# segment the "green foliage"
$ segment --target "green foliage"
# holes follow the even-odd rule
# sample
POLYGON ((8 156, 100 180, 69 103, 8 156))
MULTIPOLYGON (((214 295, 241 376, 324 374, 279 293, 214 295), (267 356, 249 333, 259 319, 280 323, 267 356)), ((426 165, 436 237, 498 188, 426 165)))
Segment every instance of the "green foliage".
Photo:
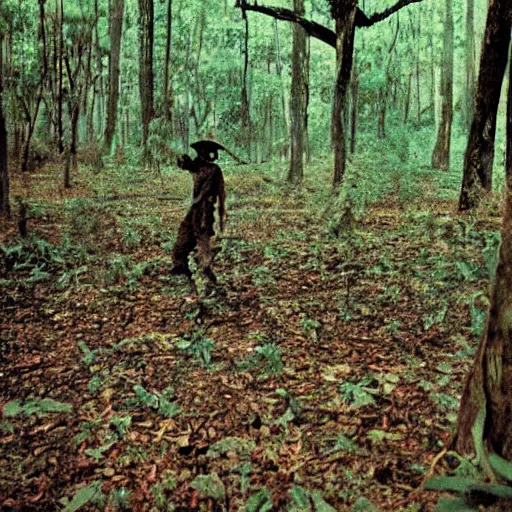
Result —
POLYGON ((111 425, 113 425, 117 431, 121 439, 125 437, 128 430, 131 426, 132 422, 132 417, 129 415, 120 417, 116 416, 111 417, 110 420, 111 425))
POLYGON ((131 493, 126 487, 122 487, 118 489, 112 489, 109 495, 109 503, 113 508, 115 510, 130 510, 130 499, 131 493))
POLYGON ((63 288, 73 283, 79 285, 78 276, 87 272, 89 267, 81 264, 89 257, 82 247, 72 244, 68 238, 64 237, 60 245, 54 245, 43 238, 29 237, 11 245, 0 245, 0 252, 1 256, 0 265, 4 266, 8 273, 18 278, 21 276, 25 282, 30 283, 49 281, 53 276, 60 275, 56 282, 58 288, 63 288))
POLYGON ((152 486, 150 491, 153 498, 157 507, 161 510, 174 510, 169 500, 169 496, 177 488, 177 483, 175 475, 172 471, 164 470, 162 476, 162 480, 152 486))
POLYGON ((191 482, 190 486, 198 491, 200 497, 207 498, 212 498, 218 500, 224 499, 225 493, 225 488, 223 483, 219 477, 216 473, 212 473, 207 475, 199 475, 191 482))
POLYGON ((267 342, 262 345, 255 347, 252 355, 245 361, 239 363, 239 367, 241 370, 252 369, 258 369, 263 374, 270 375, 274 375, 280 372, 283 368, 283 364, 281 358, 281 350, 275 343, 267 342))
POLYGON ((100 462, 105 455, 115 443, 115 441, 105 443, 97 448, 89 448, 85 450, 85 454, 89 456, 95 460, 96 462, 100 462))
POLYGON ((348 454, 357 453, 359 450, 358 446, 355 443, 345 436, 341 434, 337 437, 336 443, 333 449, 334 452, 341 451, 348 454))
POLYGON ((64 512, 75 512, 79 510, 89 503, 98 505, 103 503, 103 496, 101 491, 102 483, 99 481, 95 481, 85 487, 83 487, 78 490, 70 501, 66 499, 60 501, 65 505, 63 511, 64 512))
POLYGON ((201 330, 197 330, 192 334, 191 339, 179 339, 177 343, 178 347, 185 353, 191 356, 200 363, 201 367, 208 368, 211 366, 212 354, 212 349, 216 347, 216 342, 204 335, 204 334, 201 330))
POLYGON ((375 401, 372 395, 376 393, 374 389, 368 387, 373 381, 373 377, 367 376, 360 381, 355 383, 348 381, 340 385, 339 389, 342 396, 346 401, 355 407, 361 407, 374 404, 375 401))
POLYGON ((489 462, 491 466, 498 475, 508 481, 512 483, 512 462, 506 460, 496 454, 493 453, 489 455, 489 462))
POLYGON ((251 495, 246 502, 245 507, 247 512, 269 512, 273 509, 272 497, 270 491, 266 488, 264 488, 259 491, 251 495))
POLYGON ((378 512, 378 509, 366 498, 362 497, 357 499, 357 500, 354 504, 351 509, 351 512, 378 512))
POLYGON ((162 415, 170 418, 175 416, 180 413, 180 409, 177 403, 169 400, 175 392, 170 388, 165 389, 161 394, 157 392, 153 393, 148 392, 142 385, 134 385, 133 390, 135 394, 135 398, 128 401, 129 406, 135 404, 143 407, 157 410, 162 415))
POLYGON ((59 402, 52 399, 44 399, 37 398, 24 401, 16 400, 6 403, 3 407, 3 415, 6 417, 14 417, 23 415, 27 416, 34 415, 41 417, 51 413, 70 413, 74 407, 70 404, 59 402))
POLYGON ((135 262, 130 257, 122 255, 114 255, 108 262, 108 267, 105 276, 106 284, 121 283, 125 284, 130 291, 133 291, 137 289, 139 280, 153 269, 155 265, 151 262, 135 262))
MULTIPOLYGON (((512 498, 512 488, 505 485, 483 482, 483 475, 477 472, 473 465, 461 458, 458 472, 462 466, 465 474, 471 475, 471 477, 456 476, 452 477, 443 476, 432 478, 425 483, 425 489, 440 492, 450 492, 458 497, 440 499, 435 512, 452 512, 475 511, 480 510, 479 506, 486 506, 509 503, 512 498), (469 464, 470 472, 466 469, 469 464)), ((512 463, 495 454, 489 454, 488 460, 491 467, 501 479, 512 483, 512 463)))
POLYGON ((477 339, 482 336, 487 316, 487 309, 489 302, 487 298, 484 293, 480 292, 473 294, 470 300, 471 331, 477 339))
POLYGON ((223 455, 232 456, 236 455, 241 456, 246 456, 256 447, 252 441, 246 440, 236 437, 227 437, 220 440, 215 443, 208 449, 207 456, 215 459, 220 457, 223 455))
POLYGON ((293 511, 311 511, 311 504, 315 507, 312 509, 316 512, 336 512, 336 510, 324 500, 321 493, 317 491, 311 491, 295 484, 290 490, 289 495, 291 499, 291 503, 288 510, 293 511))

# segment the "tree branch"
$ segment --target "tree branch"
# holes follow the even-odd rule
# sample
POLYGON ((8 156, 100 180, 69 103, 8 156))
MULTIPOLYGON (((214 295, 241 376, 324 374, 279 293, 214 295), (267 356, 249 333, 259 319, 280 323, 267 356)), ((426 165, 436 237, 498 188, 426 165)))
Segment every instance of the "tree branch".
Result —
POLYGON ((423 0, 399 0, 395 5, 387 9, 380 13, 375 13, 368 18, 359 8, 356 17, 356 27, 369 27, 386 19, 400 10, 405 7, 413 3, 417 3, 423 0))
MULTIPOLYGON (((294 11, 283 8, 273 8, 259 5, 256 3, 250 4, 245 0, 237 0, 236 7, 241 8, 245 16, 245 11, 252 11, 261 13, 282 21, 286 21, 299 24, 306 32, 310 36, 320 40, 332 47, 336 48, 336 33, 327 27, 298 15, 294 11)), ((380 13, 375 13, 369 17, 358 7, 355 21, 356 27, 369 27, 384 20, 410 4, 420 2, 423 0, 399 0, 396 4, 380 13)))
POLYGON ((242 8, 242 11, 252 11, 267 15, 282 21, 287 21, 299 24, 305 30, 308 35, 318 39, 335 48, 336 46, 336 35, 334 31, 318 23, 306 19, 298 15, 294 12, 288 9, 282 8, 272 8, 256 4, 249 4, 244 0, 237 0, 236 7, 242 8))

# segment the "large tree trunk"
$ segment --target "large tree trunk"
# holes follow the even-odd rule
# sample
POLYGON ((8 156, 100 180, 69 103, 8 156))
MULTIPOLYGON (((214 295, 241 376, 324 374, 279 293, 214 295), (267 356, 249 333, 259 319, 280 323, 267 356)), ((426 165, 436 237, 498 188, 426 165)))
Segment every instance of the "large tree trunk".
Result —
POLYGON ((438 128, 437 140, 432 155, 432 165, 433 169, 449 170, 451 138, 451 132, 453 116, 453 77, 454 55, 454 34, 453 17, 452 0, 446 0, 445 7, 444 39, 443 46, 443 59, 441 84, 442 102, 442 110, 441 121, 438 128))
POLYGON ((346 145, 347 131, 344 123, 348 86, 349 88, 352 66, 355 29, 355 21, 357 9, 357 0, 345 0, 341 2, 332 2, 332 14, 336 21, 336 29, 337 39, 336 43, 337 63, 337 74, 334 91, 332 129, 334 156, 334 168, 333 187, 338 188, 342 182, 346 165, 346 145))
POLYGON ((509 82, 508 87, 507 110, 506 133, 507 137, 506 146, 506 158, 505 173, 508 180, 512 173, 512 49, 511 47, 509 66, 509 82))
MULTIPOLYGON (((307 93, 306 60, 306 34, 304 30, 301 26, 294 24, 293 29, 292 75, 290 110, 291 126, 290 134, 291 136, 291 158, 287 181, 291 183, 297 183, 303 180, 304 174, 304 143, 306 120, 306 97, 307 93)), ((304 16, 305 11, 304 0, 293 0, 294 10, 299 16, 304 16)))
POLYGON ((119 92, 120 59, 121 51, 122 31, 124 7, 124 0, 110 0, 110 6, 109 29, 111 46, 109 60, 109 91, 107 111, 107 116, 105 132, 104 149, 104 153, 110 153, 115 132, 117 115, 119 92))
POLYGON ((476 79, 475 62, 474 7, 474 0, 467 0, 466 23, 466 36, 465 47, 466 69, 466 82, 464 103, 465 107, 464 111, 465 115, 465 123, 469 132, 472 122, 474 115, 475 87, 476 79))
POLYGON ((497 113, 501 89, 509 54, 510 33, 511 27, 510 17, 512 8, 508 0, 490 0, 481 57, 475 104, 475 112, 470 131, 467 149, 465 154, 463 178, 459 203, 459 210, 467 210, 478 206, 482 193, 492 191, 492 173, 497 113))
POLYGON ((276 72, 279 78, 280 83, 281 87, 281 107, 282 115, 281 117, 283 134, 278 134, 279 137, 283 137, 289 133, 288 122, 287 104, 286 99, 285 89, 283 81, 282 70, 281 53, 279 35, 278 27, 277 22, 277 18, 274 21, 274 38, 276 58, 276 72))
POLYGON ((465 384, 460 407, 456 440, 456 450, 463 454, 476 453, 481 463, 485 465, 487 451, 492 451, 505 458, 512 460, 512 281, 512 180, 508 177, 502 231, 502 240, 486 327, 478 350, 473 368, 465 384))
MULTIPOLYGON (((10 187, 8 165, 8 151, 6 123, 3 112, 3 36, 0 36, 0 213, 4 215, 10 216, 10 198, 9 200, 10 187)), ((1 7, 2 0, 0 0, 0 5, 1 7)))
POLYGON ((244 59, 242 83, 241 96, 241 114, 243 133, 243 137, 247 155, 249 161, 251 161, 251 143, 252 136, 249 99, 247 82, 248 78, 249 56, 249 51, 248 47, 249 39, 249 28, 248 19, 246 14, 244 11, 244 19, 245 25, 243 55, 244 59))
POLYGON ((154 22, 154 5, 153 0, 139 0, 139 16, 140 38, 140 59, 139 82, 141 105, 142 133, 142 140, 144 147, 146 145, 149 133, 149 126, 154 114, 154 85, 153 62, 154 22))
MULTIPOLYGON (((64 45, 64 35, 63 31, 64 19, 64 7, 63 0, 60 0, 60 14, 56 18, 59 29, 59 57, 58 80, 58 150, 61 155, 64 151, 64 138, 63 115, 63 102, 64 98, 63 77, 64 45)), ((56 10, 59 4, 56 1, 56 10)))
POLYGON ((164 71, 163 96, 164 96, 164 113, 171 127, 172 127, 172 88, 170 88, 170 65, 171 57, 172 35, 172 10, 173 0, 168 0, 167 11, 167 21, 166 44, 164 71))

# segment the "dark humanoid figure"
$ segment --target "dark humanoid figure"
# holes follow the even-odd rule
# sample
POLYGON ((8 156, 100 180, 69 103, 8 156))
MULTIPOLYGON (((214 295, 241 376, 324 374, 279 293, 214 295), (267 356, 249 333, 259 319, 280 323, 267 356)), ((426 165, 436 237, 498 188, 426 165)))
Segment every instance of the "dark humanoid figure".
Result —
POLYGON ((223 175, 219 166, 213 163, 218 157, 218 150, 224 150, 223 146, 213 141, 200 141, 190 145, 196 151, 198 156, 193 160, 186 154, 178 159, 178 166, 182 169, 187 170, 192 174, 194 186, 193 191, 193 203, 186 216, 180 225, 175 246, 173 250, 173 260, 174 266, 171 273, 186 275, 192 282, 192 275, 188 263, 188 256, 196 248, 196 259, 199 269, 208 280, 210 284, 216 284, 216 277, 212 269, 213 255, 211 237, 215 235, 214 226, 214 216, 215 204, 218 200, 218 207, 220 230, 223 231, 225 215, 225 191, 223 175))

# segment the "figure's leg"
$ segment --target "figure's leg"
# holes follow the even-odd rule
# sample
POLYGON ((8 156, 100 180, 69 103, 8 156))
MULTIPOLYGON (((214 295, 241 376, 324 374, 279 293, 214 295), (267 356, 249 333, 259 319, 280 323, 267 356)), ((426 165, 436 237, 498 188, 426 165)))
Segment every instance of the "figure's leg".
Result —
POLYGON ((197 256, 196 256, 199 269, 209 282, 210 286, 217 284, 217 279, 212 269, 213 259, 213 253, 211 241, 211 237, 207 234, 201 234, 197 236, 197 256))
POLYGON ((190 280, 192 280, 192 273, 188 264, 188 256, 193 250, 196 244, 196 239, 193 230, 191 219, 189 215, 187 215, 180 225, 175 245, 173 249, 172 256, 174 266, 171 270, 171 274, 176 275, 185 275, 190 280))

